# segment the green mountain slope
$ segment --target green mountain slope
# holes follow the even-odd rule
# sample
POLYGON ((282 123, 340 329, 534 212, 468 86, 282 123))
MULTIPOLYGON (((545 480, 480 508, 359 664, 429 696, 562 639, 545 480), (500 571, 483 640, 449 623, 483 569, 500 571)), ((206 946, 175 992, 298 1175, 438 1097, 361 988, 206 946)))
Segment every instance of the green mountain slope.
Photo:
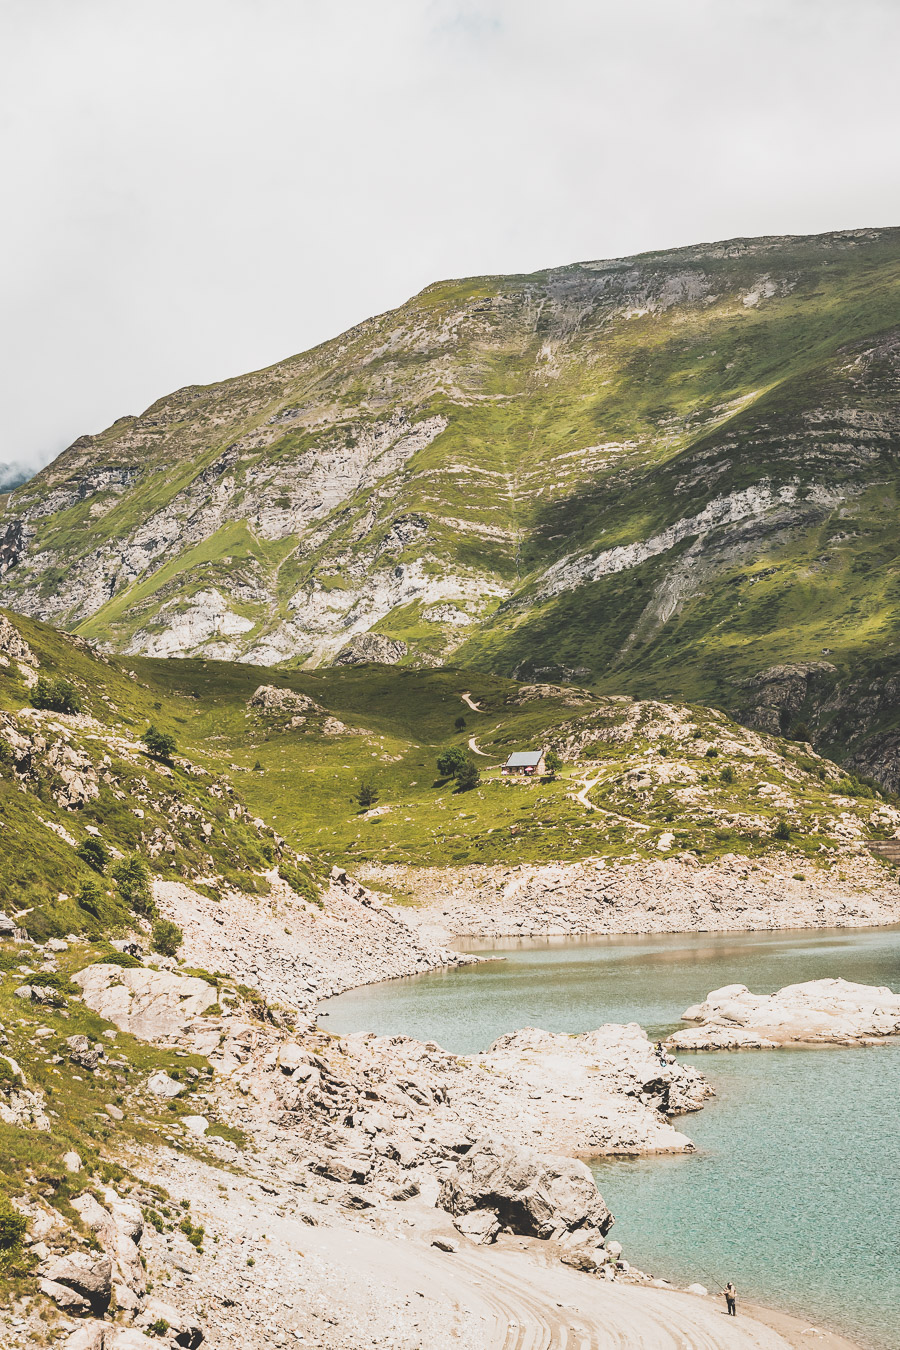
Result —
POLYGON ((646 860, 686 852, 710 862, 727 854, 780 859, 819 869, 900 829, 899 805, 800 744, 742 728, 717 710, 516 681, 456 669, 360 668, 268 673, 260 696, 260 671, 251 665, 195 659, 101 658, 82 642, 33 621, 0 614, 0 883, 9 910, 37 938, 84 931, 97 940, 119 932, 132 916, 126 896, 114 878, 113 859, 137 854, 153 875, 227 892, 235 889, 267 895, 273 865, 310 898, 331 867, 381 863, 424 865, 516 863, 595 858, 646 860), (526 781, 505 778, 500 769, 512 749, 555 747, 563 763, 556 776, 526 781), (31 707, 36 678, 70 681, 82 710, 74 715, 31 707), (439 755, 454 747, 479 766, 480 781, 466 792, 436 767, 439 755), (140 739, 150 722, 177 741, 177 753, 169 764, 150 757, 140 739), (101 839, 111 864, 100 876, 78 849, 90 837, 101 839), (368 811, 357 800, 363 781, 377 794, 368 811))
POLYGON ((776 682, 750 683, 775 664, 804 667, 801 718, 828 749, 896 777, 898 767, 870 739, 894 726, 890 684, 897 661, 896 460, 900 437, 900 230, 860 230, 806 238, 739 240, 516 276, 441 283, 321 347, 250 376, 179 392, 73 446, 34 479, 0 500, 0 599, 124 652, 320 666, 367 632, 394 640, 359 652, 415 664, 452 663, 520 678, 576 679, 600 688, 715 702, 775 730, 798 720, 796 689, 785 705, 776 682), (811 678, 807 665, 824 661, 834 669, 811 678))

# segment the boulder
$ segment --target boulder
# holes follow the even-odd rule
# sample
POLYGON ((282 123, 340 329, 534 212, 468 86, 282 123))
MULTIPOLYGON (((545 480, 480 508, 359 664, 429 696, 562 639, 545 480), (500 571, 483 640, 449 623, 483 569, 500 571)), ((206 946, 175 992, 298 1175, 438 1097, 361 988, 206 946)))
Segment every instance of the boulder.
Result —
POLYGON ((108 1334, 112 1330, 102 1323, 91 1322, 78 1327, 73 1331, 64 1343, 64 1350, 107 1350, 111 1343, 108 1334))
POLYGON ((190 1314, 178 1309, 172 1305, 155 1298, 148 1298, 145 1302, 144 1309, 135 1324, 139 1327, 148 1327, 159 1321, 167 1323, 170 1331, 174 1334, 174 1343, 189 1350, 195 1350, 203 1342, 204 1336, 203 1331, 190 1314))
POLYGON ((362 1183, 368 1180, 373 1165, 368 1157, 334 1153, 313 1163, 312 1170, 318 1174, 332 1180, 348 1183, 362 1183))
POLYGON ((191 1115, 182 1117, 181 1123, 190 1133, 198 1137, 201 1137, 206 1134, 209 1127, 209 1122, 206 1117, 198 1115, 191 1115))
POLYGON ((320 713, 324 711, 318 703, 310 697, 299 692, 269 685, 264 685, 257 688, 247 704, 249 708, 264 715, 291 716, 301 713, 320 713))
POLYGON ((67 1038, 65 1043, 68 1048, 70 1061, 92 1071, 97 1067, 103 1052, 101 1047, 92 1045, 88 1037, 84 1035, 74 1035, 67 1038))
POLYGON ((72 979, 82 990, 85 1004, 121 1029, 145 1040, 165 1040, 180 1036, 187 1026, 215 1003, 218 997, 216 988, 204 979, 144 968, 127 969, 100 962, 74 974, 72 979))
POLYGON ((54 1262, 46 1272, 46 1281, 68 1288, 85 1300, 93 1312, 98 1315, 105 1313, 109 1305, 112 1291, 112 1264, 109 1256, 83 1251, 74 1251, 54 1262))
POLYGON ((88 1299, 69 1286, 43 1277, 39 1282, 39 1289, 45 1296, 50 1298, 65 1312, 75 1315, 89 1315, 93 1310, 91 1303, 88 1299))
POLYGON ((596 1235, 599 1242, 613 1224, 613 1217, 598 1192, 589 1169, 579 1160, 557 1156, 543 1156, 537 1150, 513 1145, 501 1139, 486 1138, 478 1141, 457 1165, 455 1172, 443 1182, 438 1199, 440 1206, 458 1217, 478 1208, 492 1211, 500 1225, 514 1232, 547 1239, 575 1233, 596 1235))
POLYGON ((154 1095, 169 1098, 173 1098, 185 1091, 185 1085, 172 1078, 164 1071, 160 1070, 150 1076, 147 1083, 148 1090, 154 1095))
POLYGON ((853 1044, 900 1034, 900 996, 886 987, 869 986, 838 979, 826 979, 787 986, 772 995, 752 994, 745 985, 731 985, 712 991, 703 1003, 689 1007, 681 1019, 702 1024, 697 1029, 675 1032, 667 1042, 676 1048, 692 1050, 746 1048, 770 1048, 791 1043, 820 1043, 853 1044))
POLYGON ((382 634, 370 633, 356 634, 339 653, 332 663, 336 666, 352 666, 369 663, 388 665, 397 664, 408 651, 407 645, 401 640, 393 639, 382 634))
POLYGON ((492 1244, 500 1230, 500 1225, 495 1213, 489 1209, 476 1209, 458 1216, 453 1220, 454 1226, 461 1234, 479 1245, 492 1244))

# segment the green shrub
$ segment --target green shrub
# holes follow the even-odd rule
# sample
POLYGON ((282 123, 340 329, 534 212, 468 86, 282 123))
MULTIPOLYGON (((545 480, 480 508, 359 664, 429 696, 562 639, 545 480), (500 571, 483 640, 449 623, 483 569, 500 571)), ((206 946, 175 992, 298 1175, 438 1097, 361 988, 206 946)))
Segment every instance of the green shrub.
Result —
POLYGON ((786 842, 790 840, 791 836, 791 831, 788 823, 783 817, 777 821, 772 833, 773 838, 779 841, 786 842))
POLYGON ((278 874, 298 895, 312 903, 322 907, 322 902, 318 887, 312 874, 304 867, 299 867, 286 860, 279 863, 278 874))
POLYGON ((719 777, 721 782, 728 785, 733 784, 735 780, 735 775, 733 767, 730 765, 725 765, 721 771, 719 777))
POLYGON ((369 782, 365 780, 360 783, 356 796, 360 809, 365 810, 373 806, 378 799, 379 793, 377 789, 369 782))
POLYGON ((78 906, 86 910, 94 917, 98 919, 101 917, 101 910, 103 903, 103 893, 99 884, 88 879, 81 887, 76 899, 78 906))
POLYGON ((448 778, 456 777, 458 773, 468 761, 465 753, 458 745, 441 752, 437 759, 437 770, 441 777, 448 778))
POLYGON ((153 924, 151 932, 151 944, 152 950, 168 957, 174 957, 183 940, 183 932, 174 922, 164 919, 157 919, 153 924))
POLYGON ((27 1230, 27 1222, 24 1216, 20 1214, 7 1197, 0 1195, 0 1252, 7 1252, 19 1247, 27 1230))
POLYGON ((709 746, 705 753, 705 757, 710 759, 718 757, 719 753, 718 749, 714 746, 709 746))
POLYGON ((94 836, 88 836, 81 844, 77 850, 77 856, 99 874, 104 874, 109 860, 108 853, 101 839, 94 836))
POLYGON ((9 1091, 21 1085, 23 1080, 20 1073, 16 1072, 6 1058, 0 1058, 0 1090, 9 1091))
POLYGON ((62 678, 53 679, 41 676, 37 681, 31 693, 31 703, 35 708, 70 714, 75 714, 81 711, 81 702, 77 691, 72 683, 62 678))
POLYGON ((552 748, 547 751, 545 758, 545 763, 547 771, 551 777, 555 777, 562 767, 563 763, 562 758, 556 750, 552 748))
POLYGON ((170 734, 159 731, 155 726, 151 725, 141 738, 145 745, 148 753, 154 758, 168 762, 176 752, 176 741, 170 734))
POLYGON ((202 1245, 205 1234, 205 1231, 202 1225, 194 1225, 188 1216, 185 1216, 179 1225, 180 1231, 186 1236, 188 1241, 193 1245, 198 1252, 202 1252, 202 1245))
POLYGON ((156 914, 156 908, 153 900, 149 870, 141 857, 135 853, 116 863, 112 870, 112 874, 116 881, 123 899, 135 913, 144 918, 153 918, 156 914))
POLYGON ((466 720, 462 715, 456 718, 454 725, 456 731, 461 732, 466 729, 466 720))
POLYGON ((99 957, 90 964, 105 964, 127 969, 142 968, 143 963, 137 958, 130 954, 125 952, 113 951, 107 955, 99 957))
POLYGON ((459 791, 466 791, 476 788, 480 782, 481 777, 479 768, 472 760, 466 760, 462 767, 457 771, 456 776, 457 787, 459 791))
POLYGON ((149 1330, 159 1337, 164 1337, 169 1329, 169 1323, 164 1319, 160 1317, 153 1321, 149 1326, 149 1330))

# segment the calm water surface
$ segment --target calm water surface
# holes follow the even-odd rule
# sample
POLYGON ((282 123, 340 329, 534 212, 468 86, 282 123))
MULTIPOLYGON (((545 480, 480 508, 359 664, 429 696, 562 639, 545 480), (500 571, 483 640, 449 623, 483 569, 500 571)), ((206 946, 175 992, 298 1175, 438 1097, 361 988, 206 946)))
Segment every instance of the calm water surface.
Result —
MULTIPOLYGON (((732 1277, 743 1294, 827 1323, 877 1350, 899 1350, 900 1341, 900 1044, 868 1049, 792 1050, 692 1056, 718 1089, 714 1103, 678 1122, 698 1146, 697 1155, 596 1164, 599 1188, 617 1217, 615 1235, 638 1266, 682 1283, 697 1279, 712 1286, 732 1277)), ((353 991, 327 1003, 329 1029, 341 1032, 367 1030, 433 1039, 456 1053, 482 1050, 501 1033, 528 1025, 566 1032, 586 1031, 606 1021, 638 1021, 653 1037, 674 1028, 683 1009, 724 984, 742 982, 757 992, 771 992, 788 983, 831 976, 900 989, 900 929, 779 934, 681 935, 641 938, 511 940, 469 949, 506 958, 475 967, 398 980, 353 991)))

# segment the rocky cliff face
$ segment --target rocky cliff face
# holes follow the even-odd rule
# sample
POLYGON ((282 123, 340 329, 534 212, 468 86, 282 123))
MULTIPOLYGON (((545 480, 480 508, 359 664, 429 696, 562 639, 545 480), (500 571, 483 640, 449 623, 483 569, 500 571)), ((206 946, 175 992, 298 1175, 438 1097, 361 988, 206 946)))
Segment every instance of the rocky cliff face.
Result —
POLYGON ((163 656, 200 654, 267 664, 300 657, 313 665, 367 649, 406 662, 456 662, 536 678, 573 678, 738 705, 737 684, 778 663, 831 662, 842 674, 892 643, 897 449, 900 439, 899 230, 861 230, 807 238, 740 240, 517 276, 442 283, 311 352, 217 386, 185 388, 96 436, 83 437, 36 477, 0 499, 0 601, 125 651, 163 656))

